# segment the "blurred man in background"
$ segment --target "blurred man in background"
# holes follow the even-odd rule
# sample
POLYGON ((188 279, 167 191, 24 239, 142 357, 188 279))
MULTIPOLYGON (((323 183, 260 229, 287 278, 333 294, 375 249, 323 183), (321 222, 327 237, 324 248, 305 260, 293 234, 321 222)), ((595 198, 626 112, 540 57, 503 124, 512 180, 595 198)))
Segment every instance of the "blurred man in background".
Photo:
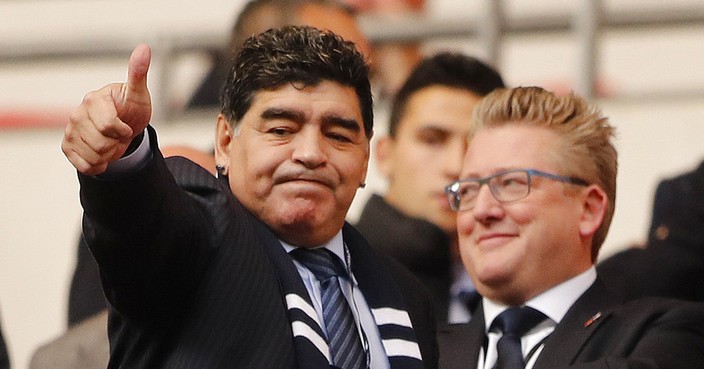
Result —
POLYGON ((368 200, 356 225, 373 246, 401 262, 426 286, 433 296, 438 322, 467 322, 479 298, 461 263, 457 249, 456 214, 449 208, 444 191, 444 185, 458 179, 467 144, 473 108, 481 98, 493 90, 504 86, 501 76, 490 66, 475 58, 458 53, 444 52, 427 57, 419 63, 393 99, 387 134, 377 140, 375 152, 378 168, 388 181, 388 188, 383 196, 375 194, 368 200))

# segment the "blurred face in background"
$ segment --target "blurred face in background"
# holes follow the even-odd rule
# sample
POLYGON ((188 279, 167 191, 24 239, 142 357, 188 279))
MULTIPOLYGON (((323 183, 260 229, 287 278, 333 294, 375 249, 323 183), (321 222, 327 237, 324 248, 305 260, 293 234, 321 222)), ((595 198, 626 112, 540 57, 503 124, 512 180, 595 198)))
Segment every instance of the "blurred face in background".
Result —
POLYGON ((311 3, 307 3, 300 6, 297 16, 300 24, 312 26, 319 29, 332 31, 346 40, 354 42, 358 49, 366 58, 370 58, 371 52, 371 48, 368 39, 362 32, 357 24, 356 19, 348 12, 338 6, 311 3))
POLYGON ((289 1, 283 3, 288 5, 282 6, 273 2, 261 4, 247 16, 243 16, 241 30, 233 30, 233 38, 230 47, 232 51, 237 51, 246 38, 254 34, 260 33, 272 28, 276 28, 288 25, 307 25, 323 30, 328 30, 339 35, 345 40, 354 42, 358 49, 366 58, 370 58, 371 52, 371 47, 367 38, 362 32, 357 23, 355 16, 340 5, 334 3, 302 2, 289 1))
POLYGON ((454 238, 456 234, 456 213, 450 209, 444 190, 446 185, 458 179, 464 155, 467 149, 467 141, 473 109, 480 97, 466 90, 438 85, 433 85, 416 91, 409 99, 405 110, 399 122, 395 138, 386 136, 379 139, 376 148, 376 158, 380 170, 387 179, 389 186, 385 196, 386 201, 408 216, 424 219, 438 226, 454 238))

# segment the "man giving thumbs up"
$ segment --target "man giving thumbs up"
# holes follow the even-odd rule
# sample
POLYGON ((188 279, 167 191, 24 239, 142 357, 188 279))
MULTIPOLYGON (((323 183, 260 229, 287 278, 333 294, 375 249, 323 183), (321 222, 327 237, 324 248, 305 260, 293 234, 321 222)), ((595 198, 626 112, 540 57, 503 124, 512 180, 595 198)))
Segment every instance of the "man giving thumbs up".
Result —
POLYGON ((110 309, 111 368, 330 368, 436 368, 437 352, 430 301, 416 282, 400 267, 374 252, 360 234, 343 219, 359 186, 365 184, 373 117, 367 64, 354 45, 331 33, 308 27, 284 27, 249 38, 238 55, 221 96, 222 110, 217 119, 215 145, 218 179, 188 160, 179 157, 163 160, 154 129, 150 126, 151 104, 146 82, 151 52, 147 46, 137 46, 130 58, 127 84, 111 84, 88 94, 71 116, 61 148, 79 173, 81 203, 84 209, 83 234, 98 264, 110 309), (335 286, 352 318, 345 323, 329 320, 330 299, 312 269, 287 254, 295 249, 324 249, 338 272, 335 286), (349 349, 337 349, 343 326, 349 349))

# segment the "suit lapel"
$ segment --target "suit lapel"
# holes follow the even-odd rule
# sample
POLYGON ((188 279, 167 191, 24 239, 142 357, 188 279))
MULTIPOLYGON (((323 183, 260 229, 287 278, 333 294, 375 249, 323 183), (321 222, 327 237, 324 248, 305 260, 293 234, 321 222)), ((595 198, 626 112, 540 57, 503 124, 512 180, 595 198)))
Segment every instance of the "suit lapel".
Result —
POLYGON ((606 310, 618 302, 618 299, 610 294, 598 277, 593 285, 576 301, 556 328, 546 341, 544 347, 535 364, 533 369, 549 369, 571 365, 592 336, 599 328, 605 322, 609 319, 610 313, 606 310))
POLYGON ((299 368, 324 369, 329 369, 329 349, 316 312, 306 288, 293 262, 273 233, 261 222, 255 219, 255 228, 265 250, 275 267, 282 295, 282 302, 287 307, 288 317, 291 324, 291 334, 296 355, 296 359, 299 368))
MULTIPOLYGON (((392 276, 378 260, 378 256, 373 254, 361 236, 346 222, 343 231, 343 238, 348 246, 351 258, 351 267, 379 328, 382 342, 392 368, 422 369, 424 366, 409 315, 405 308, 401 294, 394 285, 392 276)), ((255 220, 255 227, 265 250, 275 267, 291 323, 298 365, 302 368, 329 368, 327 356, 328 350, 320 324, 307 291, 293 263, 273 233, 261 222, 255 220)))
POLYGON ((379 259, 379 255, 373 253, 366 241, 356 230, 346 222, 343 228, 343 239, 349 250, 351 259, 351 268, 355 278, 370 308, 380 333, 383 346, 392 368, 424 368, 417 338, 414 332, 410 316, 406 309, 403 297, 391 274, 379 259))
POLYGON ((485 326, 483 308, 480 304, 469 323, 449 325, 438 329, 438 343, 440 347, 440 356, 439 367, 445 369, 459 369, 476 368, 478 364, 480 350, 484 346, 485 332, 485 326))

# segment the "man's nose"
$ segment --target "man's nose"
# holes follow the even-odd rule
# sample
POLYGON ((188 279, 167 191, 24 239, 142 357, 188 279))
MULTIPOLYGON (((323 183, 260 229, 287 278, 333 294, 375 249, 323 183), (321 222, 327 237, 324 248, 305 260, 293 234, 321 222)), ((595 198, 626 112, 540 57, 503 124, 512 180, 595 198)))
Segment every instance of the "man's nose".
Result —
POLYGON ((308 131, 310 132, 300 132, 294 143, 295 146, 293 150, 292 157, 293 160, 302 164, 308 168, 314 168, 319 166, 324 163, 327 159, 324 148, 324 138, 320 133, 308 131))
POLYGON ((475 218, 479 221, 489 218, 497 218, 501 210, 500 202, 495 198, 488 184, 485 184, 479 189, 474 208, 471 210, 475 218))

